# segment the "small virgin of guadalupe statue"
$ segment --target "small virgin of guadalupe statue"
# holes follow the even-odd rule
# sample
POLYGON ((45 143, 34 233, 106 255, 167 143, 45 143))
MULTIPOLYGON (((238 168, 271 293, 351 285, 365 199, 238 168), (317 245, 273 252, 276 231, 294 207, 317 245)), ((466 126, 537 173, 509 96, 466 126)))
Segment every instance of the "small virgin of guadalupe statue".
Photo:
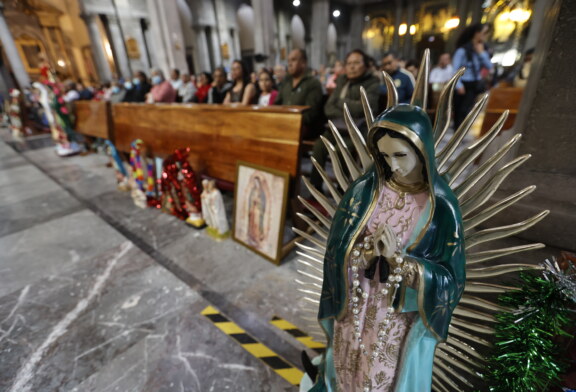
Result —
POLYGON ((215 185, 215 181, 204 179, 202 182, 203 190, 201 195, 202 215, 207 225, 207 233, 213 238, 219 240, 227 238, 229 235, 229 228, 224 205, 222 195, 215 185))
MULTIPOLYGON (((426 110, 428 80, 429 54, 426 50, 411 104, 398 104, 394 83, 388 75, 384 75, 388 92, 388 108, 374 119, 363 91, 363 100, 369 131, 365 141, 345 106, 344 110, 350 136, 360 159, 356 162, 336 128, 330 123, 338 148, 325 139, 342 193, 330 182, 325 172, 320 171, 336 204, 304 180, 305 185, 328 213, 326 217, 304 200, 304 206, 315 215, 319 223, 310 224, 317 237, 297 229, 293 230, 311 242, 312 246, 299 244, 307 264, 323 264, 322 287, 312 298, 319 298, 318 321, 327 342, 326 350, 319 361, 304 361, 310 379, 307 388, 303 378, 300 389, 313 392, 422 392, 436 391, 463 390, 474 386, 467 378, 459 375, 455 369, 470 369, 470 356, 480 357, 470 346, 482 341, 473 334, 491 330, 461 317, 490 319, 479 310, 454 312, 462 298, 485 309, 499 309, 493 303, 476 297, 501 287, 492 284, 472 283, 475 295, 466 297, 465 290, 467 273, 478 280, 486 269, 493 276, 533 267, 519 264, 487 268, 466 268, 466 258, 472 264, 517 252, 537 248, 543 244, 473 253, 467 250, 477 244, 511 235, 531 226, 547 215, 545 211, 524 222, 511 226, 475 232, 471 229, 521 198, 522 192, 481 211, 477 211, 490 197, 502 181, 516 166, 505 165, 475 193, 469 191, 508 150, 513 143, 503 147, 489 163, 468 175, 458 187, 453 184, 494 138, 504 123, 506 114, 499 120, 490 132, 453 161, 449 160, 485 104, 488 97, 483 96, 443 150, 436 152, 435 147, 444 136, 450 121, 450 101, 456 81, 465 70, 460 69, 441 94, 436 123, 432 126, 426 110), (352 181, 348 180, 342 168, 345 163, 352 181)), ((307 294, 317 287, 303 279, 307 294)))

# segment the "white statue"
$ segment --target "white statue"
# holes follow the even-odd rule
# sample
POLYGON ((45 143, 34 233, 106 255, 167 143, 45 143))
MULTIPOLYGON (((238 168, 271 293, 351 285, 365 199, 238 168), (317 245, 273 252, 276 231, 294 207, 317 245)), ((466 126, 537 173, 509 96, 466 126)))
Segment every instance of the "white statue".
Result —
POLYGON ((229 228, 222 196, 219 190, 216 188, 214 180, 205 180, 202 181, 203 191, 201 195, 202 207, 202 215, 208 227, 207 232, 210 236, 216 239, 223 239, 229 236, 229 228))

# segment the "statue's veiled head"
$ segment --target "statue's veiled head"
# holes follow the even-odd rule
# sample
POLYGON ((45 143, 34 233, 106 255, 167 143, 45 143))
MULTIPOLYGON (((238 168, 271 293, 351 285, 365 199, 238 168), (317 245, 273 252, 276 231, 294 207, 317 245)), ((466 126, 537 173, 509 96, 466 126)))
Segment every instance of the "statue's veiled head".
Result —
POLYGON ((420 108, 416 106, 403 104, 390 108, 375 118, 368 136, 368 146, 380 174, 386 180, 392 179, 403 184, 415 184, 423 182, 429 182, 431 171, 435 170, 434 164, 432 128, 427 114, 420 108))

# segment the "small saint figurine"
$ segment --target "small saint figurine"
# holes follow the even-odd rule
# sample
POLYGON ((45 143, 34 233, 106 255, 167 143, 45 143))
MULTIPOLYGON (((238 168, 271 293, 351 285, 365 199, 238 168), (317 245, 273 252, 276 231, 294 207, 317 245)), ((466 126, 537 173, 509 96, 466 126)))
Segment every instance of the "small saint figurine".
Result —
POLYGON ((11 133, 13 138, 17 141, 22 142, 23 138, 22 123, 21 114, 20 91, 17 89, 10 89, 10 103, 8 109, 11 133))
POLYGON ((144 142, 140 139, 136 139, 131 145, 130 159, 131 175, 131 195, 136 205, 141 208, 145 208, 148 206, 156 206, 157 193, 154 163, 154 160, 148 156, 148 151, 144 142))
POLYGON ((118 190, 123 191, 129 191, 130 187, 128 179, 128 174, 123 161, 114 145, 110 140, 105 140, 106 147, 106 151, 115 170, 117 185, 118 190))
POLYGON ((222 196, 219 190, 216 188, 214 180, 205 180, 202 181, 203 191, 201 195, 202 207, 202 215, 208 227, 207 232, 210 236, 216 239, 223 239, 229 237, 229 227, 227 219, 222 196))

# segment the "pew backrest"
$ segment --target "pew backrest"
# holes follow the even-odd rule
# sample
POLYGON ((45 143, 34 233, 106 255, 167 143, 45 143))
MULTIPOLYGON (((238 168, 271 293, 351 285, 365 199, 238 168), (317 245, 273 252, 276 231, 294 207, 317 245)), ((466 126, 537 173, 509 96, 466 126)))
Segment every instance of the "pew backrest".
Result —
POLYGON ((302 112, 307 107, 297 106, 269 106, 265 107, 233 105, 181 104, 143 104, 121 103, 112 105, 112 120, 116 147, 121 151, 129 151, 131 141, 141 138, 157 157, 165 157, 178 148, 190 147, 190 159, 195 169, 199 166, 201 171, 212 177, 231 182, 235 182, 236 162, 240 160, 287 172, 294 178, 299 172, 299 152, 301 137, 302 112))

